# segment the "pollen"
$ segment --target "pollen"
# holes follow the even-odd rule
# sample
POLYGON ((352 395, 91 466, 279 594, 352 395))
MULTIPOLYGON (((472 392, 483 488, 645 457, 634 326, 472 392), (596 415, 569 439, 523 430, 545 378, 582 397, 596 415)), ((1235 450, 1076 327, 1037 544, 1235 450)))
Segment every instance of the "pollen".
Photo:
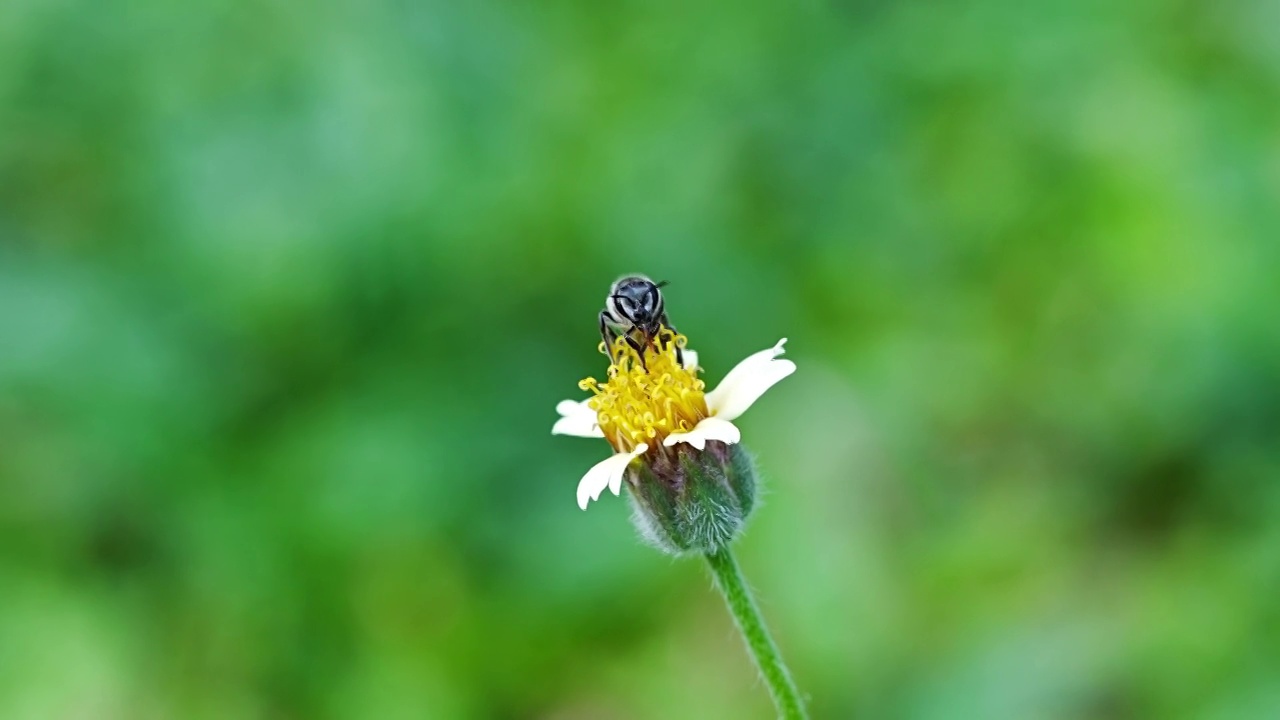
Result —
POLYGON ((603 383, 589 377, 579 383, 579 387, 594 394, 587 404, 597 412, 599 428, 618 452, 629 452, 642 442, 656 449, 664 438, 673 433, 690 431, 709 414, 705 400, 705 383, 697 377, 697 368, 685 369, 677 359, 677 348, 683 349, 688 340, 683 336, 663 327, 652 343, 642 348, 643 356, 628 343, 626 337, 617 338, 612 349, 608 380, 603 383))

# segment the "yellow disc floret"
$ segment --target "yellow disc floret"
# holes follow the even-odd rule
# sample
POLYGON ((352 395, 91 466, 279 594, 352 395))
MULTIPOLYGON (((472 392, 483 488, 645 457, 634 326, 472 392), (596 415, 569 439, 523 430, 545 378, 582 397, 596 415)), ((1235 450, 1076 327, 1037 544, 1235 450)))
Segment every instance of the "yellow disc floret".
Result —
POLYGON ((664 327, 648 346, 643 347, 643 357, 621 336, 614 343, 608 381, 602 384, 593 378, 586 378, 578 384, 595 395, 587 404, 598 413, 598 425, 617 452, 629 452, 642 442, 655 449, 667 435, 678 432, 687 432, 708 415, 704 394, 705 383, 697 378, 697 368, 684 368, 677 360, 676 347, 684 348, 686 337, 664 327))

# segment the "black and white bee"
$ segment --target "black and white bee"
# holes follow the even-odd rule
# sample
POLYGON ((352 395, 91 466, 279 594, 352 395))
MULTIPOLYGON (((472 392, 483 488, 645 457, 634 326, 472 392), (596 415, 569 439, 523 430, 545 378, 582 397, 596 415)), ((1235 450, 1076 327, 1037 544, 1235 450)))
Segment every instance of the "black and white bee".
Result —
MULTIPOLYGON (((642 275, 627 275, 613 282, 605 302, 605 309, 599 314, 600 331, 606 347, 606 353, 612 356, 615 339, 625 337, 627 342, 637 353, 644 365, 645 348, 653 346, 661 350, 659 333, 664 327, 674 333, 665 311, 665 302, 660 289, 669 283, 665 281, 657 283, 642 275)), ((684 364, 681 349, 676 346, 677 362, 684 364)))

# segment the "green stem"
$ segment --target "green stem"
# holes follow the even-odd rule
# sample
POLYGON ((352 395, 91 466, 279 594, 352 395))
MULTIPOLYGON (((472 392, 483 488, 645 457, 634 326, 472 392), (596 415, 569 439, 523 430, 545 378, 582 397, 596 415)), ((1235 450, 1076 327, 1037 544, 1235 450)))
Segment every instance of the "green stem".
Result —
POLYGON ((753 597, 730 550, 726 546, 713 553, 707 553, 706 557, 721 591, 767 686, 781 718, 788 720, 803 720, 807 717, 800 694, 769 633, 760 614, 753 597))

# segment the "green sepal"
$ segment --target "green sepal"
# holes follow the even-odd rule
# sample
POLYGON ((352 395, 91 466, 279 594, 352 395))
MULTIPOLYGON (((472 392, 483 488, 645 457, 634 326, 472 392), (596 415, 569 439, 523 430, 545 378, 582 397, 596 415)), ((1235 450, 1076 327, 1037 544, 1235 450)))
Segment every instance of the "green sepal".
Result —
POLYGON ((648 463, 635 463, 629 471, 629 494, 632 504, 632 520, 642 538, 648 543, 670 554, 680 554, 690 549, 686 544, 682 544, 683 536, 676 524, 676 493, 670 492, 658 478, 648 463))
POLYGON ((756 481, 754 466, 748 453, 737 445, 709 442, 705 450, 699 451, 684 443, 633 464, 628 477, 633 508, 633 521, 641 535, 647 542, 670 554, 714 552, 729 545, 741 532, 755 503, 756 481))
POLYGON ((728 471, 729 483, 738 501, 744 519, 750 516, 756 505, 757 482, 754 462, 749 452, 741 444, 729 445, 730 460, 728 471))

